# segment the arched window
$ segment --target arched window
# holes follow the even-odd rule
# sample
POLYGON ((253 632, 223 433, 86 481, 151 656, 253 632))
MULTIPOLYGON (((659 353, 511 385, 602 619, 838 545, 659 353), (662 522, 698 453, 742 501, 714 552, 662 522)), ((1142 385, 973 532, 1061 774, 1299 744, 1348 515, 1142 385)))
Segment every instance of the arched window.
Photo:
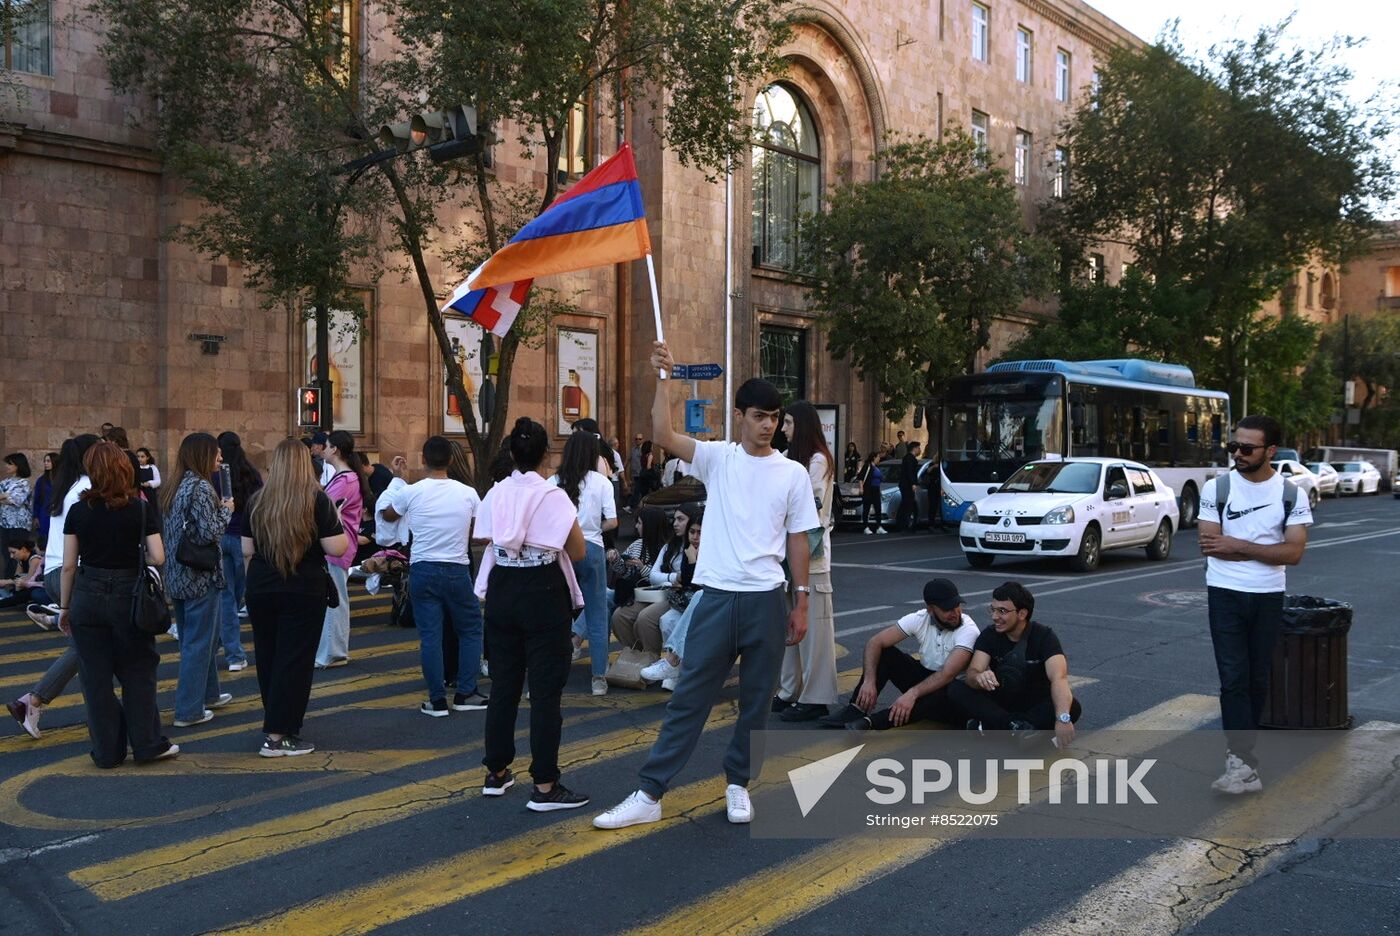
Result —
POLYGON ((1325 272, 1322 277, 1321 282, 1321 304, 1324 310, 1329 310, 1333 309, 1336 303, 1335 286, 1333 275, 1329 272, 1325 272))
POLYGON ((806 105, 786 86, 774 83, 759 93, 754 106, 754 121, 759 141, 752 153, 753 237, 754 264, 791 270, 797 265, 800 213, 817 211, 820 194, 820 154, 816 128, 806 105))

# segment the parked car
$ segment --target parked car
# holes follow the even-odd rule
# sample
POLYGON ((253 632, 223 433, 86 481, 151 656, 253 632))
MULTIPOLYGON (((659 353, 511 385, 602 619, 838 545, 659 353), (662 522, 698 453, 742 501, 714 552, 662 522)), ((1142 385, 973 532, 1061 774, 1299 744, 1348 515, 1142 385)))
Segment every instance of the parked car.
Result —
POLYGON ((1294 484, 1303 495, 1307 497, 1310 508, 1315 508, 1320 498, 1320 483, 1318 477, 1300 462, 1293 459, 1278 459, 1271 463, 1273 468, 1294 484))
POLYGON ((1379 493, 1381 481, 1380 471, 1368 461, 1346 461, 1344 462, 1333 462, 1332 467, 1338 472, 1338 493, 1357 495, 1379 493))
POLYGON ((1296 448, 1290 448, 1280 447, 1276 449, 1275 460, 1280 461, 1287 460, 1297 462, 1301 462, 1301 456, 1296 448))
POLYGON ((1329 462, 1310 462, 1305 465, 1318 479, 1318 488, 1320 495, 1338 497, 1338 473, 1329 462))
MULTIPOLYGON (((903 468, 902 461, 892 459, 878 464, 884 476, 881 491, 885 526, 893 528, 902 500, 899 483, 903 468)), ((930 479, 929 472, 939 468, 932 459, 919 459, 915 483, 916 505, 914 522, 916 526, 927 525, 929 521, 928 484, 930 479)))
POLYGON ((960 545, 973 568, 988 568, 998 555, 1027 557, 1060 556, 1068 558, 1077 571, 1094 571, 1104 549, 1145 547, 1150 558, 1164 561, 1170 554, 1173 534, 1179 527, 1179 513, 1175 493, 1154 471, 1137 462, 1105 458, 1078 458, 1031 462, 1016 471, 997 491, 970 505, 959 527, 960 545))

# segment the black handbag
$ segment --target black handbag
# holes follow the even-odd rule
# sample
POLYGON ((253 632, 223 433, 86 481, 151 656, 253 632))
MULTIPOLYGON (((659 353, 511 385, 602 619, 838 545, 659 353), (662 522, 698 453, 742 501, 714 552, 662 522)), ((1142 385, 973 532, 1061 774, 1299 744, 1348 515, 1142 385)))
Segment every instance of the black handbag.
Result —
POLYGON ((178 562, 196 571, 211 572, 219 568, 222 561, 222 552, 220 544, 217 540, 206 544, 196 543, 191 533, 194 521, 188 517, 183 524, 182 533, 175 557, 178 562))
POLYGON ((139 632, 151 635, 157 635, 168 630, 171 622, 171 614, 160 576, 148 563, 145 532, 146 502, 139 498, 141 518, 139 533, 140 551, 140 570, 133 590, 132 623, 139 632))

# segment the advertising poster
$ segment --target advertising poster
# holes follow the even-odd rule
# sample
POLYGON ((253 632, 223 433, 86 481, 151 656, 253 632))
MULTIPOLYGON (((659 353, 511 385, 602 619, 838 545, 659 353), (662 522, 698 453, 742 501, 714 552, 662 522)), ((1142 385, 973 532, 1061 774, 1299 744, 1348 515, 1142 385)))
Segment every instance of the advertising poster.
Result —
POLYGON ((598 338, 597 332, 560 328, 558 333, 556 413, 557 420, 556 432, 561 435, 569 434, 573 421, 584 418, 597 418, 598 338))
MULTIPOLYGON (((478 429, 482 426, 479 405, 479 392, 482 385, 481 346, 483 331, 475 322, 460 316, 446 314, 444 321, 452 352, 463 372, 463 382, 478 429)), ((444 377, 443 384, 443 418, 442 433, 447 434, 461 434, 465 432, 459 401, 447 390, 444 377)), ((435 344, 432 349, 432 355, 438 354, 435 344)))
MULTIPOLYGON (((330 354, 329 375, 333 389, 333 427, 355 434, 363 433, 364 371, 364 340, 357 327, 354 312, 332 308, 329 312, 329 340, 330 354)), ((317 372, 316 347, 316 324, 314 315, 305 321, 306 350, 305 357, 307 384, 314 384, 317 372)))
POLYGON ((840 444, 840 406, 816 404, 814 407, 820 420, 825 440, 838 461, 838 467, 843 454, 840 444))

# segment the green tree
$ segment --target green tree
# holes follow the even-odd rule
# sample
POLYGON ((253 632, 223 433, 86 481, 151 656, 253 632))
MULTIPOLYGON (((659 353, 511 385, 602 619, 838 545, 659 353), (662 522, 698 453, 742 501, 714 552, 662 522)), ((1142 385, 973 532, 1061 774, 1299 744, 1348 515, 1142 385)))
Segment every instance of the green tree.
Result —
MULTIPOLYGON (((346 0, 90 0, 89 10, 105 37, 102 49, 114 87, 146 104, 136 118, 153 133, 159 153, 204 207, 197 220, 172 232, 201 251, 241 259, 268 302, 323 303, 342 296, 347 284, 380 274, 380 256, 401 258, 400 272, 416 281, 442 358, 449 390, 465 401, 461 368, 453 354, 436 297, 456 282, 436 283, 428 270, 431 250, 460 278, 554 201, 560 181, 549 171, 543 191, 499 183, 482 153, 462 162, 435 164, 422 153, 376 162, 378 128, 426 109, 473 104, 483 127, 509 127, 528 160, 541 148, 551 168, 564 145, 570 113, 581 100, 598 107, 636 102, 650 130, 685 163, 715 175, 749 143, 739 89, 779 70, 773 51, 786 30, 778 0, 559 0, 547 3, 468 2, 464 0, 387 0, 376 7, 386 15, 382 32, 368 37, 369 57, 360 54, 346 0), (474 222, 445 231, 443 219, 466 208, 474 222)), ((550 315, 569 307, 569 299, 538 287, 514 329, 499 345, 496 402, 485 431, 464 405, 464 424, 480 484, 507 423, 514 361, 522 343, 538 340, 550 315)))
POLYGON ((987 347, 994 318, 1016 311, 1027 297, 1044 294, 1050 284, 1049 244, 1024 230, 1016 189, 965 132, 955 129, 938 143, 921 136, 891 138, 882 152, 882 173, 876 181, 841 184, 831 193, 825 211, 804 218, 804 270, 812 279, 808 301, 824 317, 832 355, 849 356, 863 379, 875 379, 883 392, 885 413, 898 420, 911 406, 940 391, 949 377, 971 371, 977 352, 987 347))
MULTIPOLYGON (((1215 46, 1206 61, 1188 57, 1173 33, 1147 48, 1119 48, 1101 66, 1099 88, 1077 107, 1064 132, 1073 171, 1068 195, 1045 206, 1043 222, 1069 256, 1081 256, 1095 242, 1126 245, 1157 297, 1143 304, 1143 293, 1093 301, 1097 306, 1136 309, 1148 344, 1160 342, 1179 360, 1194 347, 1209 348, 1192 363, 1239 401, 1248 358, 1251 383, 1297 372, 1308 355, 1269 360, 1269 371, 1259 371, 1263 348, 1300 349, 1281 337, 1299 329, 1264 319, 1257 310, 1294 272, 1314 257, 1338 263, 1354 253, 1376 227, 1370 208, 1395 190, 1395 169, 1377 148, 1392 128, 1379 98, 1357 105, 1343 91, 1350 74, 1340 61, 1353 42, 1339 38, 1310 53, 1286 48, 1281 43, 1287 21, 1252 38, 1215 46)), ((1067 311, 1087 299, 1070 292, 1067 311)))
POLYGON ((1345 435, 1355 434, 1363 444, 1392 448, 1400 438, 1400 401, 1394 391, 1400 384, 1400 320, 1389 315, 1370 316, 1352 316, 1328 326, 1323 335, 1319 350, 1335 377, 1329 400, 1334 412, 1341 408, 1342 379, 1358 380, 1353 407, 1360 411, 1360 424, 1354 431, 1348 427, 1345 435))

